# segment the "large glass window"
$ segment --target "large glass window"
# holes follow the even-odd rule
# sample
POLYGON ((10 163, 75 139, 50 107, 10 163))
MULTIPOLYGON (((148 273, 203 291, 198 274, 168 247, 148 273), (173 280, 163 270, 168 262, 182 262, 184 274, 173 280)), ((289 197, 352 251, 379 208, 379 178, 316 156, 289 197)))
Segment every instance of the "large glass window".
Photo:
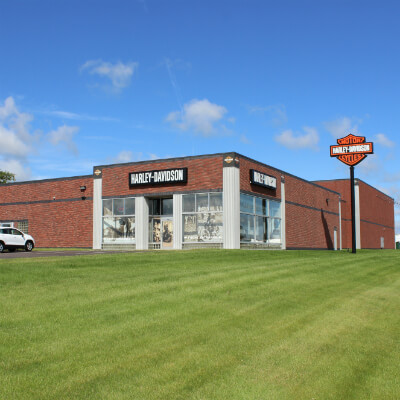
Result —
POLYGON ((183 195, 183 242, 188 243, 209 242, 216 243, 222 243, 223 239, 223 210, 222 193, 218 192, 216 193, 204 193, 183 195))
POLYGON ((281 244, 281 203, 277 201, 253 196, 245 194, 240 194, 240 239, 242 243, 250 243, 248 242, 260 243, 281 244))
POLYGON ((173 199, 171 198, 159 198, 155 199, 149 199, 149 215, 153 216, 157 216, 161 215, 166 216, 173 215, 173 199))
POLYGON ((252 213, 254 213, 254 197, 249 195, 243 194, 241 194, 240 197, 240 206, 241 212, 252 213))
POLYGON ((245 214, 241 214, 240 217, 240 235, 241 241, 246 242, 254 241, 254 217, 251 215, 245 214))
POLYGON ((113 199, 103 199, 103 242, 135 242, 135 198, 117 198, 113 199))
POLYGON ((183 213, 190 212, 195 212, 195 203, 196 195, 194 194, 183 195, 183 213))

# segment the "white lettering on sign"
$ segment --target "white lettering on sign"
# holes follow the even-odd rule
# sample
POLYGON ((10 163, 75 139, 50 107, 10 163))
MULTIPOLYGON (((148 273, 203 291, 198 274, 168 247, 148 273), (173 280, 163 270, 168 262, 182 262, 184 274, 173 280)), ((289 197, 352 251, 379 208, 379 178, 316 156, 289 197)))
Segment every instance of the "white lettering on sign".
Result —
POLYGON ((276 178, 273 176, 268 175, 256 170, 250 170, 251 174, 251 183, 270 188, 276 189, 276 178))
POLYGON ((332 147, 332 154, 343 154, 352 153, 367 152, 371 152, 371 147, 370 143, 366 144, 356 145, 342 146, 338 146, 332 147))
POLYGON ((187 168, 180 168, 178 169, 163 170, 147 171, 134 173, 130 173, 130 177, 129 182, 130 186, 150 184, 154 184, 173 183, 180 182, 185 183, 187 179, 187 168))

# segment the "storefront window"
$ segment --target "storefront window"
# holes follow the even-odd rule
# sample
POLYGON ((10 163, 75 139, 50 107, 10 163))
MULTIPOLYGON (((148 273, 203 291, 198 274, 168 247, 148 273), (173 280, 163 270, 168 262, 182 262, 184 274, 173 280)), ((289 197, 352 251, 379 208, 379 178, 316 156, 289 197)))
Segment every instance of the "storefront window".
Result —
POLYGON ((183 196, 183 211, 184 213, 189 212, 195 212, 195 194, 189 194, 183 196))
POLYGON ((240 207, 241 211, 240 218, 240 240, 244 243, 248 242, 261 243, 272 243, 277 244, 281 243, 281 203, 277 201, 252 196, 245 194, 240 194, 240 207))
POLYGON ((149 202, 149 215, 155 215, 153 216, 164 215, 173 215, 173 199, 171 198, 159 198, 155 199, 150 199, 149 202))
POLYGON ((279 202, 271 201, 270 200, 269 215, 271 217, 279 217, 281 216, 281 212, 280 208, 281 204, 279 202))
POLYGON ((103 242, 135 242, 135 198, 118 198, 116 199, 103 199, 103 242))
POLYGON ((256 241, 267 243, 268 231, 267 227, 268 221, 267 223, 268 219, 264 217, 258 216, 255 217, 256 223, 256 241))
POLYGON ((273 243, 280 243, 281 241, 281 219, 280 219, 275 218, 271 219, 271 224, 270 241, 273 243))
POLYGON ((255 213, 258 215, 268 215, 267 209, 268 201, 265 199, 255 197, 255 205, 256 209, 255 213))
POLYGON ((196 196, 197 212, 201 212, 208 211, 208 193, 204 194, 197 194, 196 196))
POLYGON ((106 199, 108 200, 103 200, 103 216, 113 215, 112 214, 112 199, 106 199))
POLYGON ((223 212, 222 193, 203 193, 199 194, 195 194, 183 195, 183 241, 186 243, 196 243, 201 242, 216 243, 222 243, 223 239, 223 212), (197 212, 193 212, 193 210, 197 210, 197 212))
POLYGON ((162 199, 162 211, 161 215, 173 215, 173 199, 171 198, 167 199, 162 199))
POLYGON ((116 215, 124 215, 124 200, 126 199, 113 199, 113 214, 116 215))
POLYGON ((223 207, 223 204, 222 193, 209 193, 209 207, 210 211, 222 211, 223 207))
POLYGON ((240 208, 241 212, 250 213, 254 213, 254 197, 249 195, 243 194, 241 194, 240 197, 240 208))
POLYGON ((245 214, 241 214, 240 217, 240 237, 242 242, 247 242, 254 241, 254 217, 251 215, 245 214))
POLYGON ((135 199, 133 198, 126 198, 125 201, 125 214, 128 215, 135 215, 135 199))

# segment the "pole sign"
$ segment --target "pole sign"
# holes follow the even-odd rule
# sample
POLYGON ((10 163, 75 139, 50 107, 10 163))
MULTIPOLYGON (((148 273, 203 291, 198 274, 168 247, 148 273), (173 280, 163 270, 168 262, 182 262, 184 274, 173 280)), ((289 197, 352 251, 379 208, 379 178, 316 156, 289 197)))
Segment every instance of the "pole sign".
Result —
POLYGON ((352 253, 356 253, 356 241, 355 218, 355 189, 354 170, 354 166, 364 160, 368 154, 373 154, 373 142, 367 142, 364 136, 357 136, 350 134, 345 137, 337 139, 337 145, 330 146, 330 157, 337 157, 342 162, 350 166, 350 175, 351 197, 352 234, 352 253))
POLYGON ((330 157, 337 157, 341 161, 346 164, 350 166, 354 166, 361 162, 365 158, 367 154, 373 154, 373 142, 366 142, 365 137, 350 134, 345 137, 337 140, 338 145, 330 146, 330 157))

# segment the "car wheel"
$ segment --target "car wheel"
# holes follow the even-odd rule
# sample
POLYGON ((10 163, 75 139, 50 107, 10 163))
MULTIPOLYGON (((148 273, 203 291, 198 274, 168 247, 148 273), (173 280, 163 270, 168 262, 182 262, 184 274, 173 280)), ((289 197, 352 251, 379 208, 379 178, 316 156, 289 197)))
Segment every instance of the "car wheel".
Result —
POLYGON ((2 253, 3 252, 5 247, 4 248, 4 243, 2 242, 0 242, 0 253, 2 253))
POLYGON ((25 250, 29 252, 32 251, 32 250, 34 246, 33 247, 33 242, 31 241, 27 241, 25 245, 25 250))
POLYGON ((8 250, 9 252, 13 252, 17 249, 13 248, 9 248, 8 250))

